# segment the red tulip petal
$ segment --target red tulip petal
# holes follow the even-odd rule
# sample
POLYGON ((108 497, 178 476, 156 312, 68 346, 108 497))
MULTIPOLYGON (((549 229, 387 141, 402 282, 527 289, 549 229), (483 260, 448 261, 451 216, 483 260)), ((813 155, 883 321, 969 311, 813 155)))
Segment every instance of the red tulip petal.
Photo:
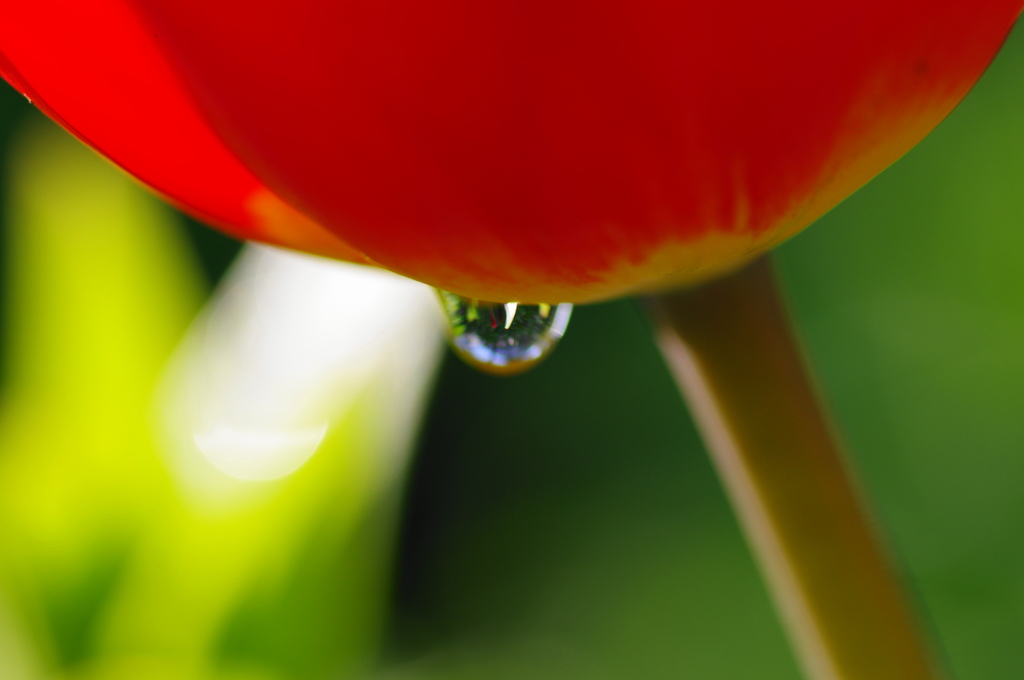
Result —
POLYGON ((988 64, 1020 10, 1021 0, 782 0, 775 2, 683 2, 679 0, 291 0, 284 2, 181 0, 135 0, 218 131, 266 184, 389 269, 472 297, 541 302, 584 301, 701 277, 711 270, 734 266, 807 225, 908 150, 952 109, 988 64))
POLYGON ((53 119, 136 177, 189 212, 240 237, 255 239, 348 259, 362 259, 361 255, 282 201, 266 187, 224 146, 196 111, 183 87, 131 8, 121 0, 36 0, 7 4, 0 27, 0 74, 53 119))

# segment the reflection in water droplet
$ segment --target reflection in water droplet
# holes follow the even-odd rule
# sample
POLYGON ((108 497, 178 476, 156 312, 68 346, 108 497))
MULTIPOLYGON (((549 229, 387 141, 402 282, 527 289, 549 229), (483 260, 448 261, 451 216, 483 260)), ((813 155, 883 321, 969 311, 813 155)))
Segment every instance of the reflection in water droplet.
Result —
POLYGON ((518 303, 510 302, 504 305, 506 314, 505 316, 504 329, 509 330, 517 312, 518 303))
POLYGON ((514 374, 530 368, 550 353, 564 333, 572 311, 572 305, 567 303, 550 305, 546 304, 497 303, 468 299, 455 294, 438 290, 450 329, 450 341, 457 353, 471 365, 483 371, 498 374, 514 374))

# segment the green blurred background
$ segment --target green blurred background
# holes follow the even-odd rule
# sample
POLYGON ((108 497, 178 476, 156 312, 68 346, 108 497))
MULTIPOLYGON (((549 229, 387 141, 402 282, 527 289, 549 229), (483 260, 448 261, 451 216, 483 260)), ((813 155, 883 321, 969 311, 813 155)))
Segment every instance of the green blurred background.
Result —
MULTIPOLYGON (((0 150, 8 160, 3 183, 3 391, 0 436, 0 679, 23 678, 493 680, 796 680, 798 672, 723 493, 653 343, 641 306, 630 300, 579 308, 559 351, 535 372, 509 380, 483 376, 446 356, 407 480, 379 495, 350 492, 362 477, 322 453, 263 505, 238 509, 229 517, 190 512, 178 497, 158 453, 148 405, 164 363, 186 327, 239 249, 235 243, 155 205, 127 184, 39 131, 32 108, 6 88, 0 95, 0 150), (281 562, 272 580, 262 576, 267 560, 281 562)), ((1024 266, 1024 32, 1018 31, 974 92, 929 139, 776 255, 810 359, 916 600, 956 679, 1003 680, 1024 673, 1024 266)), ((373 432, 389 427, 387 411, 358 414, 333 449, 374 451, 373 432)))

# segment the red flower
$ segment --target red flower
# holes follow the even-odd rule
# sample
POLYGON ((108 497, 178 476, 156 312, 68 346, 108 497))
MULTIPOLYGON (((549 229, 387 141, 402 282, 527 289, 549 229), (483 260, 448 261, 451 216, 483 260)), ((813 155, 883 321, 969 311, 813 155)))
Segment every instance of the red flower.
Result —
POLYGON ((90 0, 35 0, 11 3, 0 26, 0 72, 48 114, 178 205, 237 235, 346 259, 366 257, 394 271, 473 298, 540 302, 585 301, 685 283, 737 265, 803 228, 908 150, 957 104, 990 61, 1021 8, 1021 0, 789 0, 733 3, 677 0, 287 0, 90 0))

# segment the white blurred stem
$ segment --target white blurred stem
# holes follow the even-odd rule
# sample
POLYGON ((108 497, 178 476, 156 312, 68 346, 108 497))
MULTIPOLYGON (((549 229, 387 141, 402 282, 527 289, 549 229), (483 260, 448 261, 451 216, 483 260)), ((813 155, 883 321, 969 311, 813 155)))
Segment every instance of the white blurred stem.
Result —
POLYGON ((383 435, 391 440, 378 453, 381 464, 394 464, 396 453, 408 447, 426 391, 443 347, 434 294, 428 287, 380 270, 250 245, 227 277, 204 316, 195 324, 175 361, 169 383, 170 430, 179 434, 180 453, 192 450, 223 473, 236 479, 267 480, 289 475, 305 463, 358 398, 374 398, 384 414, 383 435))

